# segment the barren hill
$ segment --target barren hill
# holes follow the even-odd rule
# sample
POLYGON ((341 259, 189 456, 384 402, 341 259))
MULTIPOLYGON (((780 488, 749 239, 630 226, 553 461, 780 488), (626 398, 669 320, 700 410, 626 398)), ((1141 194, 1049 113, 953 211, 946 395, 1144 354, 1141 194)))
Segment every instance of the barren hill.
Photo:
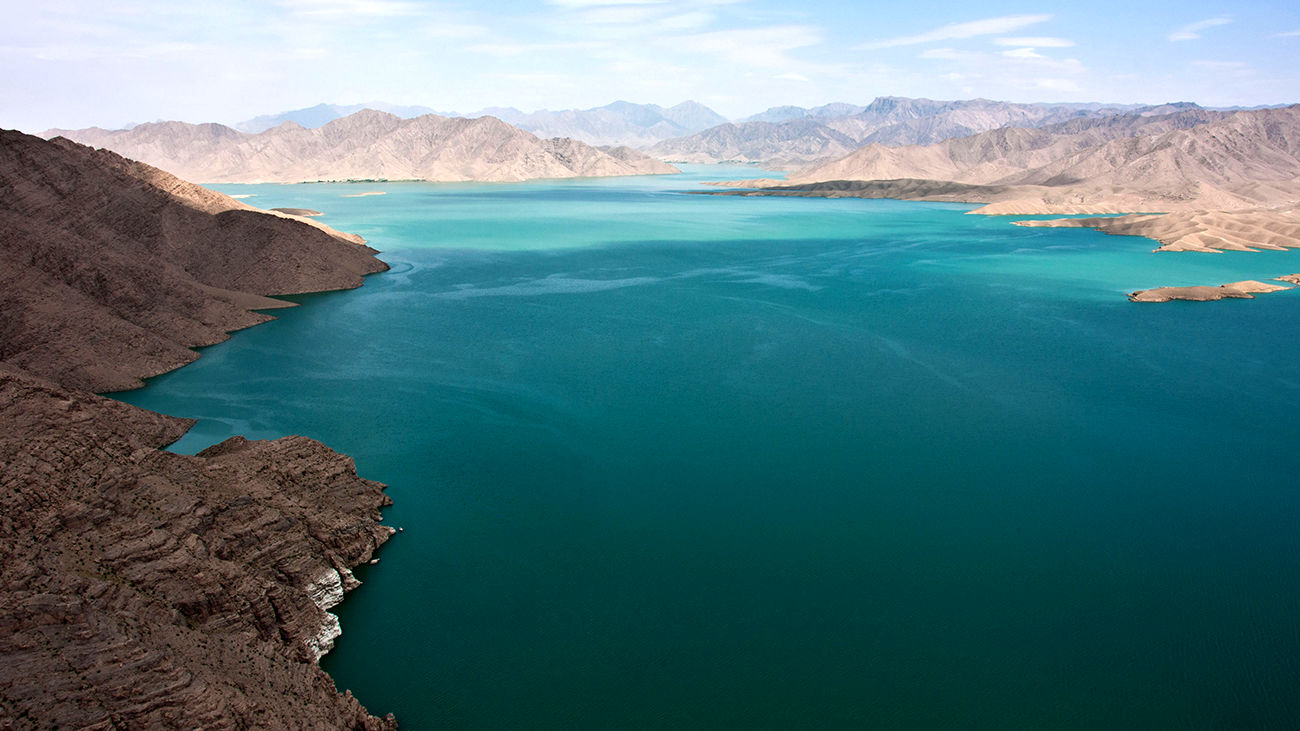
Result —
POLYGON ((194 360, 192 347, 222 341, 227 332, 264 321, 268 317, 248 310, 286 306, 264 296, 360 286, 364 274, 387 269, 360 241, 319 224, 261 212, 226 196, 193 185, 155 168, 63 140, 49 141, 9 131, 0 132, 0 253, 0 359, 71 386, 100 391, 136 387, 140 376, 156 375, 194 360))
POLYGON ((290 121, 253 136, 216 124, 195 125, 173 122, 140 125, 132 129, 108 132, 94 128, 76 131, 52 130, 45 133, 104 148, 172 172, 183 178, 208 182, 299 182, 333 180, 518 181, 537 178, 593 177, 676 172, 674 167, 648 157, 616 158, 575 139, 541 139, 490 116, 471 119, 425 115, 408 120, 376 110, 362 110, 311 130, 290 121))
POLYGON ((121 389, 198 357, 190 348, 224 339, 228 331, 266 320, 248 309, 288 305, 264 295, 358 287, 364 274, 387 269, 358 239, 309 222, 263 212, 110 152, 0 130, 0 699, 0 726, 7 728, 390 728, 394 721, 370 716, 351 695, 340 694, 316 662, 338 634, 338 620, 327 611, 357 584, 349 568, 369 560, 393 530, 379 524, 384 486, 357 477, 352 461, 303 436, 258 443, 235 438, 191 458, 159 450, 188 430, 191 422, 147 412, 82 390, 121 389))

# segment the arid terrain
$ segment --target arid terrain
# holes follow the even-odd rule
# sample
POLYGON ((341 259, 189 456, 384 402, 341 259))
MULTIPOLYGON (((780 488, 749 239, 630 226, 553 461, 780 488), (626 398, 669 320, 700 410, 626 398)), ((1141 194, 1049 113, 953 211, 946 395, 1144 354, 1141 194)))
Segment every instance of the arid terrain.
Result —
POLYGON ((90 393, 138 386, 140 379, 178 367, 197 357, 193 349, 268 318, 250 310, 289 305, 268 295, 357 287, 363 275, 387 269, 358 239, 295 218, 265 213, 112 153, 6 131, 0 137, 0 421, 0 659, 0 726, 24 728, 387 728, 395 721, 371 717, 352 696, 339 693, 316 662, 338 634, 338 620, 327 612, 358 584, 349 569, 370 559, 393 531, 379 523, 385 486, 358 477, 351 460, 303 436, 256 443, 236 437, 190 458, 160 450, 186 432, 191 422, 148 412, 90 393))

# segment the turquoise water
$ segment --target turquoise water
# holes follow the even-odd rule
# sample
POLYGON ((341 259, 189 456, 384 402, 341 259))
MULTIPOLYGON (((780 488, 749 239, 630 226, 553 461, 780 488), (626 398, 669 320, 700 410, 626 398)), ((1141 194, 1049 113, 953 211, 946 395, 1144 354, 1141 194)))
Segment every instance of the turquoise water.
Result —
POLYGON ((1152 254, 1153 242, 1080 230, 1024 229, 950 205, 858 200, 727 198, 681 195, 699 179, 758 176, 761 171, 699 168, 679 177, 493 185, 221 186, 256 205, 316 208, 331 225, 366 236, 394 268, 355 291, 296 297, 304 305, 203 352, 200 361, 121 398, 202 422, 176 449, 190 452, 237 432, 263 438, 303 432, 355 457, 361 474, 391 484, 387 522, 403 528, 339 610, 345 633, 323 666, 375 713, 394 712, 407 728, 1128 728, 1289 726, 1300 711, 1300 509, 1294 463, 1300 368, 1295 340, 1300 291, 1215 303, 1129 304, 1123 293, 1151 286, 1224 282, 1300 271, 1300 253, 1152 254), (366 189, 388 195, 344 199, 366 189))

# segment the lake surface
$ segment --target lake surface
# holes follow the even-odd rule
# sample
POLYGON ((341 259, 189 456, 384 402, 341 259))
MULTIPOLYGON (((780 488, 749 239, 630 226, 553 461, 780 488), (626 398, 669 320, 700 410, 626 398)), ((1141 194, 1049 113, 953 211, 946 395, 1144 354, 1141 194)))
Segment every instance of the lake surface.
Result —
POLYGON ((1138 288, 1262 279, 1300 271, 1300 253, 1152 254, 1153 241, 1086 231, 1015 228, 1008 219, 965 215, 970 206, 842 199, 721 198, 680 194, 702 180, 761 176, 762 170, 692 168, 683 176, 493 185, 404 184, 216 186, 255 205, 316 208, 332 226, 364 235, 394 268, 353 291, 296 297, 304 305, 203 352, 201 360, 121 399, 201 422, 175 449, 192 452, 236 433, 264 439, 301 432, 355 457, 361 475, 390 484, 386 522, 404 528, 358 576, 366 582, 338 608, 345 634, 322 665, 374 713, 394 712, 406 728, 1128 728, 1289 726, 1300 713, 1300 490, 1297 476, 1300 290, 1212 303, 1130 304, 1123 294, 1138 288))

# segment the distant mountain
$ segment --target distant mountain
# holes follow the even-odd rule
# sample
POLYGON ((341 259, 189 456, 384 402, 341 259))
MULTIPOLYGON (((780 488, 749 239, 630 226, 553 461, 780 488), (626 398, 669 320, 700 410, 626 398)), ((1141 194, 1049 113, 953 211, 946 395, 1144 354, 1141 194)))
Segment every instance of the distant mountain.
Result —
POLYGON ((797 165, 812 161, 829 159, 847 154, 858 146, 855 139, 828 126, 809 119, 796 119, 778 123, 757 121, 734 124, 730 123, 711 128, 687 137, 665 140, 650 147, 645 151, 651 156, 676 162, 699 163, 738 162, 744 163, 765 162, 774 164, 797 165))
POLYGON ((740 120, 742 122, 749 122, 756 121, 778 123, 795 119, 805 119, 809 118, 818 119, 834 118, 854 115, 863 112, 867 107, 845 103, 833 103, 812 108, 806 108, 795 106, 782 106, 772 107, 762 112, 740 120))
POLYGON ((58 135, 85 144, 106 148, 189 179, 207 182, 292 182, 338 180, 516 181, 537 178, 593 177, 676 172, 674 167, 629 150, 615 156, 573 139, 541 139, 491 116, 472 119, 425 115, 408 120, 377 110, 363 110, 311 130, 290 120, 254 136, 217 124, 194 125, 178 122, 142 124, 130 130, 108 132, 97 128, 75 131, 49 130, 46 137, 58 135))
POLYGON ((959 183, 969 187, 950 198, 986 202, 985 213, 1098 213, 1208 209, 1231 210, 1268 205, 1292 205, 1300 200, 1300 105, 1286 108, 1237 112, 1216 112, 1195 108, 1170 114, 1149 116, 1144 112, 1098 119, 1076 120, 1038 129, 1008 127, 932 145, 896 147, 872 144, 830 163, 816 165, 790 175, 791 183, 801 184, 837 181, 903 182, 920 180, 959 183))
POLYGON ((840 148, 877 144, 893 146, 930 144, 1004 127, 1039 127, 1076 119, 1098 118, 1131 113, 1158 115, 1199 106, 1184 103, 1151 107, 1089 104, 1022 104, 981 99, 958 101, 881 97, 862 107, 838 102, 810 109, 798 107, 775 107, 735 126, 705 131, 689 137, 666 141, 648 149, 649 153, 663 159, 693 162, 741 161, 746 162, 807 163, 843 154, 840 148), (800 134, 809 136, 800 143, 800 134))
POLYGON ((332 121, 355 113, 364 109, 374 109, 390 113, 402 118, 410 118, 437 112, 429 107, 393 105, 380 102, 363 104, 345 105, 326 104, 269 115, 263 115, 236 124, 235 128, 243 132, 256 134, 291 121, 306 128, 313 129, 332 121))
MULTIPOLYGON (((930 145, 893 147, 873 143, 833 162, 814 165, 791 174, 787 181, 728 181, 718 195, 887 198, 985 204, 971 212, 989 215, 1165 214, 1017 221, 1022 226, 1085 227, 1122 235, 1144 236, 1158 240, 1162 251, 1202 251, 1300 248, 1300 105, 1235 112, 1213 111, 1180 103, 1171 114, 1141 107, 1131 114, 1069 121, 1037 129, 1006 127, 930 145)), ((1297 274, 1283 278, 1295 283, 1297 274)))
POLYGON ((790 175, 791 181, 874 180, 913 178, 990 185, 1038 183, 1043 176, 1032 173, 1058 162, 1117 141, 1128 143, 1138 138, 1186 130, 1226 118, 1230 114, 1197 109, 1172 114, 1149 116, 1139 113, 1099 118, 1078 119, 1038 128, 1004 127, 969 136, 950 139, 930 145, 889 146, 878 143, 869 144, 835 161, 806 168, 790 175))
POLYGON ((365 109, 383 111, 405 119, 431 114, 477 118, 491 116, 542 137, 570 137, 592 145, 620 145, 644 147, 663 139, 684 136, 727 122, 725 118, 703 105, 690 101, 666 108, 655 105, 617 101, 605 106, 582 110, 573 109, 556 111, 544 110, 525 112, 513 107, 490 107, 464 114, 436 111, 424 106, 403 106, 378 103, 347 105, 324 104, 277 114, 259 116, 234 125, 240 131, 256 134, 291 121, 310 130, 365 109))
POLYGON ((540 111, 525 113, 513 108, 495 108, 468 115, 472 117, 490 113, 516 126, 542 137, 570 137, 595 145, 618 145, 645 147, 665 139, 684 136, 727 122, 725 118, 703 105, 689 101, 667 108, 652 104, 636 104, 624 101, 618 101, 605 106, 583 110, 540 111))

